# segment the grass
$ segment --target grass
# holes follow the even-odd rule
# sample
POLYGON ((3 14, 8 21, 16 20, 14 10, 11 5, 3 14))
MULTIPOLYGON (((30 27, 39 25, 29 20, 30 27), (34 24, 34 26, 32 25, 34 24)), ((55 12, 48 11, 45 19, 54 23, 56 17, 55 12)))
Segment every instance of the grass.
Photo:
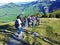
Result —
POLYGON ((3 45, 3 43, 4 42, 0 41, 0 45, 3 45))
MULTIPOLYGON (((28 31, 38 32, 40 34, 40 36, 47 37, 53 40, 60 42, 60 18, 58 19, 58 18, 42 18, 40 19, 40 25, 33 28, 30 27, 28 28, 28 31)), ((45 42, 43 40, 40 39, 37 39, 42 45, 51 45, 45 42)), ((8 23, 9 27, 12 27, 13 26, 14 22, 10 22, 8 23)), ((28 36, 29 37, 28 39, 29 39, 29 41, 31 43, 33 42, 33 38, 30 37, 30 35, 28 36)), ((4 24, 4 23, 1 23, 0 27, 2 24, 4 24)), ((58 45, 58 44, 54 44, 54 45, 58 45)), ((0 36, 0 37, 2 37, 2 36, 0 36)), ((26 38, 25 40, 27 40, 26 38)), ((8 28, 8 27, 7 28, 8 28)), ((1 35, 1 34, 0 34, 1 35)), ((1 38, 0 39, 1 39, 1 38)))
MULTIPOLYGON (((41 18, 41 20, 40 25, 33 28, 28 28, 28 30, 30 30, 34 32, 37 32, 41 35, 45 37, 47 37, 56 41, 60 42, 60 35, 59 37, 60 33, 60 19, 52 18, 41 18), (57 32, 57 37, 56 35, 57 32)), ((45 43, 42 44, 45 45, 45 43)), ((40 41, 41 41, 41 40, 40 39, 40 41)))

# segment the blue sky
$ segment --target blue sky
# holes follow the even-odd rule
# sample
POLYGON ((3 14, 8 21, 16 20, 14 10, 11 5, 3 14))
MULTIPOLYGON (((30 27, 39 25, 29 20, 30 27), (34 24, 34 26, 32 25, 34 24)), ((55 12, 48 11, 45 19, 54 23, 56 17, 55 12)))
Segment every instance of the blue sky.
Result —
POLYGON ((5 3, 16 2, 26 2, 37 1, 35 0, 0 0, 0 3, 5 3))

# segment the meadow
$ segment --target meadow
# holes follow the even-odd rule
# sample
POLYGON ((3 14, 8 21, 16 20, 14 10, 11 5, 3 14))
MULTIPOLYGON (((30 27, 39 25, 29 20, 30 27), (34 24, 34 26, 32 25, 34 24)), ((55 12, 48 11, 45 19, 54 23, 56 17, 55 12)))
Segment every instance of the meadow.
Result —
MULTIPOLYGON (((56 42, 60 42, 60 18, 41 18, 40 21, 40 25, 38 26, 33 27, 35 28, 28 27, 27 30, 30 31, 39 33, 40 37, 43 36, 41 37, 46 37, 50 39, 55 43, 52 44, 55 45, 60 45, 60 44, 54 42, 56 41, 56 42)), ((1 29, 11 31, 17 31, 15 30, 14 29, 14 22, 6 22, 8 23, 4 22, 2 23, 1 21, 0 24, 0 30, 3 30, 1 29)), ((42 44, 40 45, 51 45, 49 43, 45 42, 41 39, 37 39, 39 38, 36 39, 42 44)), ((4 43, 3 42, 3 40, 5 37, 1 32, 0 35, 0 44, 4 43)), ((28 39, 31 44, 33 42, 33 38, 32 40, 31 36, 27 36, 30 37, 28 39)), ((26 39, 25 40, 26 42, 26 39)))

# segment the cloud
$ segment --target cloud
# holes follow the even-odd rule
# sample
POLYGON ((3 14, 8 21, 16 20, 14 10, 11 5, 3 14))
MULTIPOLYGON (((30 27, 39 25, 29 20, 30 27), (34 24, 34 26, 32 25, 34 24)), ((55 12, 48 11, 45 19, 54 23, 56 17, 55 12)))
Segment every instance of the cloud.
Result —
POLYGON ((15 2, 26 2, 37 1, 35 0, 0 0, 0 3, 4 3, 15 2))

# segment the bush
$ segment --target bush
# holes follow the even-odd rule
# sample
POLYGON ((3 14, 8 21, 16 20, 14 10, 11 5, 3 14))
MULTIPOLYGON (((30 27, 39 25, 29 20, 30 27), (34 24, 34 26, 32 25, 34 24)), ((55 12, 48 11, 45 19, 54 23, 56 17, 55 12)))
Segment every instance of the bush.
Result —
POLYGON ((60 18, 60 14, 56 14, 56 18, 60 18))
POLYGON ((55 18, 57 16, 54 14, 49 14, 49 18, 55 18))
POLYGON ((54 11, 49 14, 49 18, 60 18, 60 10, 56 10, 54 11))
POLYGON ((47 18, 47 15, 42 15, 42 17, 47 18))

